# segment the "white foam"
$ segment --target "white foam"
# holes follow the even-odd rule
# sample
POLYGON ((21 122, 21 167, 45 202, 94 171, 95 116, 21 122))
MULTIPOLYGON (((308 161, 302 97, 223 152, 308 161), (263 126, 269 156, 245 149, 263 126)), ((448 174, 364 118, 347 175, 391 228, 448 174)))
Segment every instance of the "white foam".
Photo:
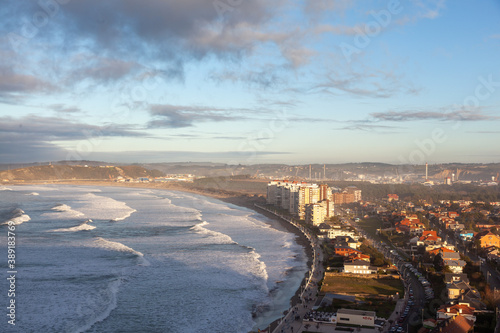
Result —
POLYGON ((266 283, 269 277, 267 272, 267 268, 266 264, 262 261, 260 260, 261 256, 261 255, 257 253, 255 249, 254 249, 250 252, 250 256, 254 259, 253 260, 257 262, 257 270, 253 272, 257 277, 262 278, 266 283))
POLYGON ((19 225, 23 223, 31 220, 31 217, 25 213, 22 209, 16 208, 18 209, 16 209, 12 211, 13 217, 1 224, 5 225, 7 224, 14 225, 19 225))
POLYGON ((74 217, 80 217, 85 215, 82 212, 72 209, 72 207, 68 205, 64 204, 59 204, 54 207, 51 209, 57 212, 64 212, 69 213, 74 217))
POLYGON ((135 212, 138 210, 133 209, 131 210, 121 217, 115 218, 111 220, 114 221, 120 221, 124 220, 129 217, 135 212))
POLYGON ((121 278, 116 280, 110 283, 105 296, 107 296, 108 305, 104 311, 95 314, 95 308, 99 309, 99 304, 93 304, 96 303, 102 303, 95 300, 89 299, 86 305, 91 305, 92 309, 85 311, 83 310, 81 305, 79 305, 79 312, 87 318, 89 318, 88 322, 83 326, 79 327, 74 331, 79 333, 84 332, 88 330, 97 323, 105 320, 117 306, 117 296, 121 282, 121 278), (86 312, 92 312, 87 314, 86 312))
POLYGON ((39 196, 39 193, 35 192, 32 192, 25 195, 39 196))
POLYGON ((121 243, 107 240, 103 238, 99 237, 95 240, 94 241, 94 245, 97 247, 112 251, 116 251, 120 252, 129 253, 134 255, 138 257, 141 265, 148 266, 150 265, 149 261, 147 261, 144 257, 143 253, 142 253, 131 248, 121 243))
POLYGON ((71 207, 65 204, 59 204, 55 206, 52 209, 52 210, 57 211, 63 212, 67 211, 71 211, 72 209, 71 207))
POLYGON ((123 220, 129 217, 133 213, 137 211, 130 207, 124 202, 118 201, 106 196, 96 195, 93 193, 88 193, 80 197, 80 201, 83 205, 81 207, 77 207, 78 211, 82 212, 88 217, 94 219, 103 219, 117 221, 123 220))
POLYGON ((0 186, 0 191, 14 191, 12 189, 4 186, 0 186))
POLYGON ((92 220, 88 220, 77 226, 69 228, 63 228, 51 230, 49 231, 54 232, 70 232, 83 231, 87 231, 95 229, 97 227, 87 224, 90 222, 92 222, 92 220))
POLYGON ((202 222, 190 228, 190 230, 192 230, 200 234, 205 235, 210 238, 214 240, 214 243, 221 244, 238 244, 229 236, 220 232, 213 231, 206 228, 203 226, 209 225, 209 223, 205 221, 202 222))

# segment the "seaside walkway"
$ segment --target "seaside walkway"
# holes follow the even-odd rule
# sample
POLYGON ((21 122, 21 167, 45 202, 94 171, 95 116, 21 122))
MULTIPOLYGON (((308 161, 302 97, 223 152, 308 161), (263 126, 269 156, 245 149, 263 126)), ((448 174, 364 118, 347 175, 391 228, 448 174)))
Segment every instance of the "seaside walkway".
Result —
POLYGON ((317 301, 318 287, 318 283, 323 277, 324 273, 324 269, 322 264, 323 260, 323 254, 318 239, 301 225, 285 216, 281 215, 274 211, 270 210, 265 207, 255 204, 257 208, 264 210, 290 223, 302 232, 309 241, 312 247, 313 255, 312 266, 307 274, 305 286, 302 286, 300 296, 301 303, 293 305, 287 312, 285 316, 280 319, 277 326, 270 333, 279 333, 300 332, 302 324, 302 320, 307 312, 309 312, 317 301), (296 316, 300 317, 300 321, 295 319, 296 316))

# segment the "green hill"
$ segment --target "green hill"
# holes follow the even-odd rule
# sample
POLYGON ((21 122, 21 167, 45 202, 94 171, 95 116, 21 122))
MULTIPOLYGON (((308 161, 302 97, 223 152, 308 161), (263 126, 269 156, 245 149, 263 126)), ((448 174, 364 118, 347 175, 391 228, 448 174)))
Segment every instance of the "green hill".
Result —
POLYGON ((5 181, 35 181, 46 180, 50 181, 59 180, 114 180, 120 177, 127 178, 132 178, 147 177, 151 178, 163 176, 165 175, 157 170, 151 170, 138 166, 96 166, 74 165, 43 165, 4 171, 0 171, 0 180, 5 181))

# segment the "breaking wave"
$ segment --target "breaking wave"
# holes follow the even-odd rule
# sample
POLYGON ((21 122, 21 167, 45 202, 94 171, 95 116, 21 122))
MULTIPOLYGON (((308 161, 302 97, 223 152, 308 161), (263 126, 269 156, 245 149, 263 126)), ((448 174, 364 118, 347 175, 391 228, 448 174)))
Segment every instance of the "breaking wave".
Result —
POLYGON ((83 231, 87 231, 95 229, 97 227, 87 224, 93 221, 89 219, 77 226, 69 228, 63 228, 51 230, 51 232, 70 232, 83 231))
POLYGON ((137 256, 141 265, 149 266, 151 264, 144 257, 143 253, 142 253, 131 248, 121 243, 117 242, 110 241, 100 237, 99 237, 95 240, 94 241, 94 245, 97 247, 112 251, 116 251, 120 252, 127 253, 137 256))
POLYGON ((31 220, 31 217, 25 213, 22 209, 18 208, 12 211, 12 217, 3 223, 1 224, 5 225, 8 224, 19 225, 23 223, 31 220))
POLYGON ((233 241, 231 237, 225 234, 204 228, 204 226, 209 225, 209 223, 205 221, 203 221, 190 228, 190 230, 192 230, 199 234, 206 235, 206 237, 211 237, 214 241, 215 243, 220 244, 238 244, 237 242, 233 241))

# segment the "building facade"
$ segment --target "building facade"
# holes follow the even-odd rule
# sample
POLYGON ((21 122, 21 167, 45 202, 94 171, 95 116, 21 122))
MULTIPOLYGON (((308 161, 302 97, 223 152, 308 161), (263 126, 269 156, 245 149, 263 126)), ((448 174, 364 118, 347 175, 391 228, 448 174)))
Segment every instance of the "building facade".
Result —
POLYGON ((376 315, 374 311, 368 311, 348 309, 339 309, 337 312, 337 322, 340 324, 346 324, 358 326, 362 326, 375 327, 375 319, 376 315))

